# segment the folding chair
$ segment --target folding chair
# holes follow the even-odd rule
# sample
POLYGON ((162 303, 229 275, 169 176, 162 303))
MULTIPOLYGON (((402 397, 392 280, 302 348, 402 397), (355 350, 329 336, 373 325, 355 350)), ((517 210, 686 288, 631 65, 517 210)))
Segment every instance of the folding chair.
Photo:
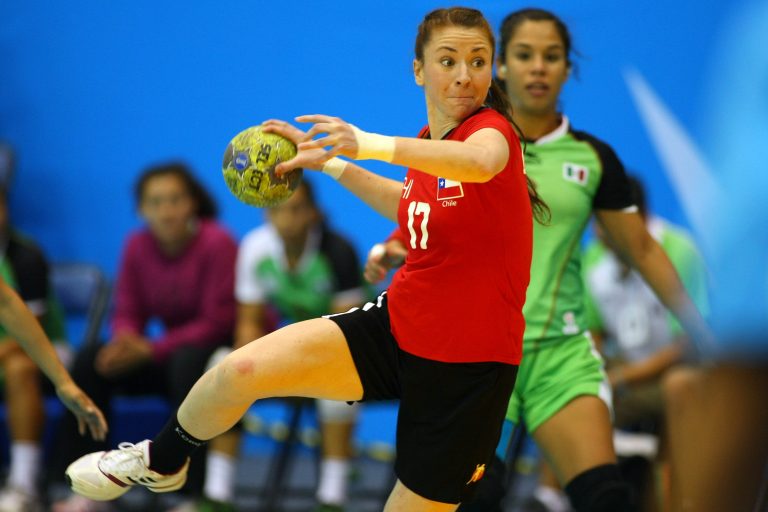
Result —
POLYGON ((108 279, 99 267, 93 264, 83 263, 56 263, 51 266, 50 275, 50 281, 55 295, 64 312, 71 343, 75 349, 98 342, 102 326, 107 312, 110 295, 110 287, 108 279), (77 330, 82 336, 73 336, 71 330, 77 330))

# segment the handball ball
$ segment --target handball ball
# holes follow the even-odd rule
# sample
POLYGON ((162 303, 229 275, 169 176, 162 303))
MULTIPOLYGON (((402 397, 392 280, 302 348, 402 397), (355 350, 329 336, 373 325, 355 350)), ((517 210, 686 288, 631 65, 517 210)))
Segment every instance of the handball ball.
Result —
POLYGON ((247 204, 258 207, 269 207, 278 205, 289 198, 300 182, 303 174, 302 169, 296 169, 286 173, 279 177, 275 174, 275 166, 294 157, 297 153, 296 146, 289 140, 279 135, 264 132, 260 126, 254 126, 246 129, 235 136, 226 148, 222 164, 224 179, 229 189, 238 199, 247 204))

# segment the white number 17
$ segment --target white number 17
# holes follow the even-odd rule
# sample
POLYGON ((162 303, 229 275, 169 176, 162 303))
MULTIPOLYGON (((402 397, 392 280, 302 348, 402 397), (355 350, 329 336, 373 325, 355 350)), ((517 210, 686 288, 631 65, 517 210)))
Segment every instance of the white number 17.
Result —
POLYGON ((411 201, 408 207, 408 228, 410 235, 410 247, 417 250, 417 233, 414 227, 415 216, 419 215, 423 216, 420 227, 421 231, 421 239, 418 246, 422 249, 427 249, 428 236, 428 231, 427 227, 430 213, 430 206, 428 203, 411 201))

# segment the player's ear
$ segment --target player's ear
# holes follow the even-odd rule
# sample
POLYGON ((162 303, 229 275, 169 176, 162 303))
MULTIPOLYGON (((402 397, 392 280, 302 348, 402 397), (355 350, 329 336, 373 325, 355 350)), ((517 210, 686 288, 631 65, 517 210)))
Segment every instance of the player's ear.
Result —
POLYGON ((414 59, 413 64, 414 78, 417 85, 422 86, 424 85, 423 74, 423 63, 418 59, 414 59))
POLYGON ((497 60, 496 75, 498 79, 502 80, 506 80, 507 68, 505 64, 500 60, 497 60))

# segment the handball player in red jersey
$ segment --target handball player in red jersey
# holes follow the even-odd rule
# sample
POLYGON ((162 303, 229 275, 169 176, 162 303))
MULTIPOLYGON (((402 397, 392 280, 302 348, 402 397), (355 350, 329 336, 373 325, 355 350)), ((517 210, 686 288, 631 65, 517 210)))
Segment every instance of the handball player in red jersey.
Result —
POLYGON ((236 350, 199 380, 171 420, 156 438, 135 444, 123 443, 118 450, 92 453, 74 462, 66 472, 75 491, 97 500, 115 499, 137 483, 157 492, 174 490, 184 483, 189 456, 195 448, 233 426, 256 399, 275 396, 298 396, 351 401, 400 399, 395 469, 398 479, 386 505, 385 511, 451 511, 473 491, 492 458, 520 362, 524 324, 522 313, 531 262, 533 217, 544 215, 547 209, 524 174, 520 142, 510 122, 508 102, 492 80, 494 40, 490 26, 478 10, 462 8, 433 10, 419 26, 413 67, 416 82, 425 89, 428 122, 416 138, 390 137, 366 132, 338 118, 321 115, 301 116, 296 121, 314 124, 306 133, 281 120, 266 121, 265 128, 298 143, 298 156, 278 167, 280 173, 299 167, 323 171, 384 216, 397 221, 410 250, 388 291, 361 309, 290 325, 236 350), (380 177, 337 155, 355 160, 376 159, 409 168, 404 182, 380 177))

